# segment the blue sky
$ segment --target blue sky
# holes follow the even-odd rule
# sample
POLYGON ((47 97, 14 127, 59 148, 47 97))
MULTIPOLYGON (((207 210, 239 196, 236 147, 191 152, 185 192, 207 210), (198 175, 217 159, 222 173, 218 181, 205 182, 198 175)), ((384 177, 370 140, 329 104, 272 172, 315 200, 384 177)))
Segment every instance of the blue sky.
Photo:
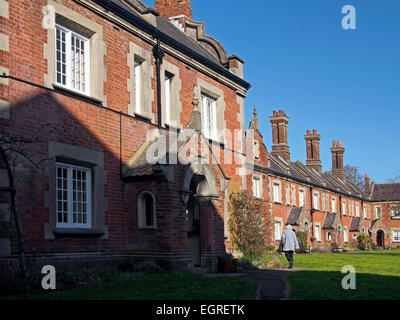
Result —
MULTIPOLYGON (((252 116, 253 105, 257 103, 261 130, 267 149, 271 150, 272 138, 269 118, 273 110, 284 109, 290 120, 288 134, 292 161, 306 161, 306 150, 304 136, 307 130, 317 129, 322 138, 320 148, 323 171, 331 170, 331 154, 329 149, 333 140, 341 140, 345 148, 344 163, 358 167, 362 174, 368 173, 378 184, 400 174, 400 25, 400 1, 396 0, 328 0, 251 0, 247 1, 231 0, 192 0, 193 20, 206 22, 206 33, 220 41, 229 54, 235 54, 245 60, 244 71, 246 80, 252 84, 245 102, 247 126, 252 116), (356 30, 343 30, 340 22, 344 16, 341 12, 342 7, 349 4, 356 8, 356 30)), ((154 0, 144 0, 146 4, 154 6, 154 0)))

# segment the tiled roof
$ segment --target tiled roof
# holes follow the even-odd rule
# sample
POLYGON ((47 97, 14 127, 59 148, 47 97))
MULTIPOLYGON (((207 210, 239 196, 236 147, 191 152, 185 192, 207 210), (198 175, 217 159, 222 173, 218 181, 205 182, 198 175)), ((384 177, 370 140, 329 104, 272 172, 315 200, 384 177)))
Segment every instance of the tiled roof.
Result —
POLYGON ((301 210, 301 208, 292 208, 289 215, 287 220, 286 223, 287 224, 293 225, 297 225, 297 222, 299 218, 301 210))
MULTIPOLYGON (((327 190, 344 195, 344 196, 353 197, 366 200, 369 196, 362 190, 361 190, 350 181, 348 180, 343 181, 333 176, 328 172, 320 173, 314 169, 308 167, 299 161, 293 162, 283 160, 281 157, 268 153, 269 161, 269 167, 256 166, 256 170, 262 170, 280 176, 291 178, 305 184, 308 184, 318 188, 327 190)), ((399 189, 399 197, 400 195, 400 187, 399 189)))
POLYGON ((353 217, 351 221, 351 222, 350 226, 349 231, 358 231, 358 227, 361 219, 360 217, 353 217))
POLYGON ((331 229, 333 226, 335 220, 336 214, 333 214, 327 213, 325 219, 323 227, 323 229, 331 229))
POLYGON ((400 183, 395 183, 391 184, 375 184, 373 188, 372 201, 400 201, 400 183))

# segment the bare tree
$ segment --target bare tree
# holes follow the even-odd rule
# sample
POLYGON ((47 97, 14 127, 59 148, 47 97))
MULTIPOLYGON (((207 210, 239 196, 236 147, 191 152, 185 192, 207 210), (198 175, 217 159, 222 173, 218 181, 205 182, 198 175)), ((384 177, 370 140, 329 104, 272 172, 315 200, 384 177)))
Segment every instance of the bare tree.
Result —
POLYGON ((362 190, 364 190, 365 184, 364 180, 364 176, 360 173, 358 167, 353 166, 349 165, 345 165, 344 167, 344 171, 346 178, 353 182, 356 185, 362 190))
POLYGON ((38 144, 42 142, 42 137, 47 136, 57 129, 57 125, 47 124, 42 125, 39 123, 34 135, 30 137, 19 136, 5 133, 0 134, 0 162, 4 167, 7 173, 8 182, 8 186, 0 188, 0 191, 9 193, 9 207, 10 213, 14 220, 19 250, 19 263, 24 282, 25 299, 30 299, 30 284, 29 277, 30 273, 28 269, 26 252, 27 248, 23 225, 24 216, 29 212, 29 198, 32 199, 36 186, 36 177, 41 164, 48 159, 37 160, 33 151, 38 144), (25 192, 20 193, 21 199, 21 205, 17 207, 18 180, 22 179, 25 183, 25 192), (27 169, 27 175, 20 177, 17 173, 17 167, 24 164, 27 169))

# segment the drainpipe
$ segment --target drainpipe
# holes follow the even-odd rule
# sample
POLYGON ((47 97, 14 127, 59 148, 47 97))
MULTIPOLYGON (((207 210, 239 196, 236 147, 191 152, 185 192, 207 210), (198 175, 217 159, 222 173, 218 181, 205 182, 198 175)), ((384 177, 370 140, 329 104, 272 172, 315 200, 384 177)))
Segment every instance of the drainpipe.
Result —
POLYGON ((161 129, 162 125, 162 115, 161 94, 161 76, 160 72, 162 61, 164 55, 164 51, 161 47, 160 43, 160 39, 157 39, 157 45, 153 47, 153 55, 155 58, 156 69, 157 79, 157 124, 159 129, 161 129))

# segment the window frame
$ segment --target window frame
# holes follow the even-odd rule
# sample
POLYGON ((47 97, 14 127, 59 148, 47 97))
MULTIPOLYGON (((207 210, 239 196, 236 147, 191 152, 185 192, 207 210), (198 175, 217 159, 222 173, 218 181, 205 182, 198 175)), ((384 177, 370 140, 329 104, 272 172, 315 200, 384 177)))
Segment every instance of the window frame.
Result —
POLYGON ((313 193, 313 205, 314 209, 318 210, 318 211, 320 210, 319 201, 319 193, 315 193, 317 192, 313 193))
POLYGON ((252 179, 252 183, 253 197, 260 199, 261 199, 261 181, 260 177, 256 176, 253 176, 252 179))
POLYGON ((396 230, 392 230, 392 235, 393 233, 392 240, 392 241, 396 243, 400 242, 400 229, 394 229, 396 230), (395 239, 396 237, 396 232, 397 234, 397 239, 395 239))
POLYGON ((281 203, 281 184, 278 182, 273 182, 273 202, 276 203, 281 203))
POLYGON ((281 238, 282 234, 282 222, 280 221, 275 221, 274 224, 274 235, 275 241, 279 241, 283 238, 281 238), (277 228, 277 225, 279 225, 279 228, 277 228))
POLYGON ((55 210, 56 216, 56 228, 69 228, 90 229, 92 226, 92 172, 91 168, 86 167, 77 165, 60 162, 56 162, 55 168, 56 170, 55 178, 56 180, 56 212, 55 210), (85 224, 81 223, 73 223, 73 215, 74 214, 73 207, 74 202, 73 195, 74 190, 72 184, 72 170, 75 169, 86 172, 86 182, 87 186, 86 193, 86 211, 87 221, 85 224), (57 185, 57 181, 58 177, 57 172, 58 168, 63 168, 67 169, 67 198, 68 196, 67 205, 67 222, 66 223, 58 221, 58 193, 59 189, 57 185))
POLYGON ((55 23, 55 38, 54 36, 55 45, 54 66, 55 70, 55 83, 59 86, 78 93, 90 96, 90 84, 91 80, 90 73, 91 68, 90 55, 91 43, 89 38, 59 23, 55 23), (72 34, 77 38, 85 42, 84 56, 83 54, 84 62, 84 79, 83 79, 85 88, 82 90, 72 87, 72 69, 71 44, 72 34), (66 33, 65 34, 66 39, 65 43, 66 75, 65 73, 66 79, 65 84, 58 81, 57 76, 58 70, 57 66, 58 62, 57 57, 57 28, 66 33))
POLYGON ((155 229, 157 228, 156 213, 156 201, 155 197, 153 193, 149 191, 144 191, 139 194, 137 198, 138 216, 138 228, 141 229, 155 229), (152 216, 153 224, 151 225, 146 224, 146 210, 144 210, 144 202, 143 200, 145 195, 150 195, 152 199, 153 203, 152 209, 153 208, 152 216))
POLYGON ((201 121, 203 134, 204 134, 206 138, 213 140, 217 140, 217 109, 216 111, 217 100, 211 96, 203 92, 201 92, 201 121), (208 109, 207 101, 210 101, 210 112, 208 109), (212 121, 211 125, 206 121, 208 120, 212 120, 212 121), (212 129, 212 132, 208 131, 212 129), (210 117, 210 113, 212 114, 210 117))
POLYGON ((305 190, 300 188, 299 189, 299 208, 302 208, 305 204, 305 190))

